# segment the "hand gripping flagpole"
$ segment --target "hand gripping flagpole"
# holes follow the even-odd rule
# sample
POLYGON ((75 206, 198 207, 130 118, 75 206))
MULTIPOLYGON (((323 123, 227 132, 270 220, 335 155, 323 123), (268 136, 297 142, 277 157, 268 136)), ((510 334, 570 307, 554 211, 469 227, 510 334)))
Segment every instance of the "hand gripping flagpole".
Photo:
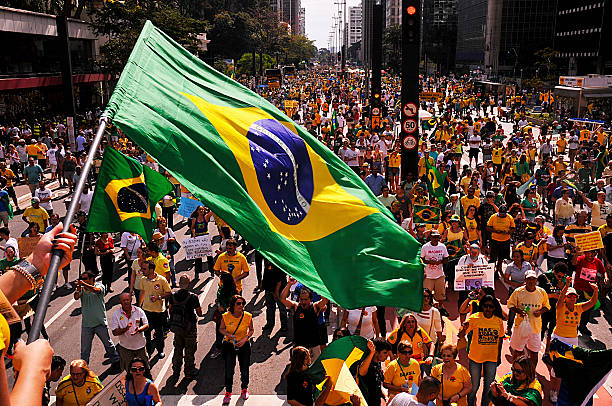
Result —
MULTIPOLYGON (((53 290, 57 280, 59 267, 63 255, 63 251, 57 249, 52 251, 49 267, 44 282, 38 305, 36 309, 32 326, 28 337, 27 344, 33 342, 39 338, 53 290)), ((100 119, 98 130, 89 149, 88 156, 84 164, 70 204, 63 223, 63 232, 69 232, 70 227, 90 170, 108 121, 108 117, 104 115, 100 119)))

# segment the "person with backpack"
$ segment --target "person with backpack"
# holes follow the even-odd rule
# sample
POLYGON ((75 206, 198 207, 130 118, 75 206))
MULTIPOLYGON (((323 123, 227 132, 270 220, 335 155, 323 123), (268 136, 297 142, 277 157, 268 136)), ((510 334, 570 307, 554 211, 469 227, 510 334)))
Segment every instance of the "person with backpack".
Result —
POLYGON ((195 354, 197 347, 197 316, 203 317, 203 312, 197 296, 189 291, 191 281, 187 275, 182 275, 179 280, 179 290, 171 296, 170 300, 169 323, 169 328, 174 334, 174 354, 172 360, 173 376, 179 376, 184 357, 185 362, 184 371, 186 377, 197 377, 198 371, 195 366, 195 354))

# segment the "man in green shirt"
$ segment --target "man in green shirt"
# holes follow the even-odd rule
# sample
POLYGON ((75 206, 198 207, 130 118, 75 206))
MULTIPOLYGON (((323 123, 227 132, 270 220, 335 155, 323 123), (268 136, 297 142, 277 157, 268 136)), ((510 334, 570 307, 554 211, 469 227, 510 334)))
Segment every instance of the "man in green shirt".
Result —
POLYGON ((94 335, 98 336, 105 348, 106 354, 106 358, 109 358, 115 369, 119 368, 120 357, 110 337, 108 324, 106 317, 106 311, 104 299, 105 293, 105 287, 100 283, 96 283, 94 274, 86 270, 81 276, 80 279, 76 281, 77 289, 74 293, 74 299, 77 300, 81 299, 82 317, 81 340, 81 359, 88 363, 91 351, 91 347, 94 335))

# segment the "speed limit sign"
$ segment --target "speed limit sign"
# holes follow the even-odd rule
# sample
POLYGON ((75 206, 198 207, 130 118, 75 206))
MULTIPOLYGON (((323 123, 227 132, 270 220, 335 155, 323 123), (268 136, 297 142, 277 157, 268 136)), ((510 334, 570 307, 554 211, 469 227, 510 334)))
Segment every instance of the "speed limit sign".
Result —
POLYGON ((417 145, 417 141, 415 137, 408 135, 410 136, 406 136, 403 140, 403 145, 406 149, 410 149, 410 150, 414 149, 417 145))
POLYGON ((403 130, 407 133, 412 133, 416 131, 417 129, 417 123, 415 120, 411 119, 408 119, 404 121, 403 126, 403 130))

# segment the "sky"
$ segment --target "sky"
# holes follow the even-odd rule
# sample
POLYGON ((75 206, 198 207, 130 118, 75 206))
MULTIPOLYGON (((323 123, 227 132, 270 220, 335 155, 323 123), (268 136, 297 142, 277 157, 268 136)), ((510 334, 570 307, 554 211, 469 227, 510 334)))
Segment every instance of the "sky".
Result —
MULTIPOLYGON (((333 25, 333 21, 332 17, 337 15, 338 6, 333 3, 340 2, 340 0, 301 0, 301 6, 306 10, 306 34, 309 39, 314 40, 316 48, 327 48, 330 34, 333 25)), ((361 4, 361 0, 346 0, 347 8, 347 14, 349 7, 361 4)))

